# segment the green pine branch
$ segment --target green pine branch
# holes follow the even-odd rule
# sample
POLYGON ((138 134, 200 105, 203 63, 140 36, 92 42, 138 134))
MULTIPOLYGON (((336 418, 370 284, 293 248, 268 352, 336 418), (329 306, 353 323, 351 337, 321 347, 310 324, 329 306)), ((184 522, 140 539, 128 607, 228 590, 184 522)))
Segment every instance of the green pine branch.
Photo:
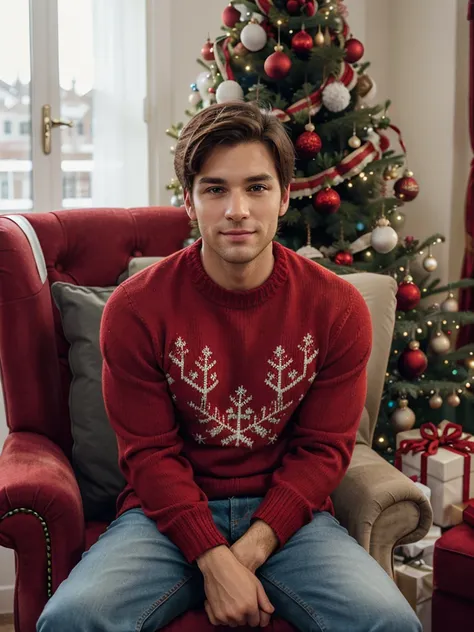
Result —
POLYGON ((464 289, 474 287, 474 279, 461 279, 461 280, 454 282, 448 284, 440 287, 438 286, 428 290, 422 295, 425 297, 431 296, 437 294, 451 292, 456 289, 464 289))
POLYGON ((464 388, 463 382, 459 382, 444 380, 427 380, 418 382, 400 381, 396 381, 389 385, 386 385, 386 390, 392 399, 406 395, 416 400, 420 396, 426 396, 434 392, 438 391, 441 396, 445 397, 462 388, 463 390, 462 396, 470 399, 474 397, 474 393, 471 393, 469 389, 464 388))

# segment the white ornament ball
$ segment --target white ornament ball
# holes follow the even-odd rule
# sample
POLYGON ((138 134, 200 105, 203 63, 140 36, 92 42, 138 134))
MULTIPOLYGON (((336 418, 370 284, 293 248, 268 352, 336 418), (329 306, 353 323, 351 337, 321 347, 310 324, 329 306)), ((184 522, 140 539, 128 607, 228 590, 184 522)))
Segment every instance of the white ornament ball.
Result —
POLYGON ((196 82, 201 98, 205 103, 211 100, 210 99, 209 88, 214 87, 214 80, 211 72, 204 71, 198 75, 196 82))
POLYGON ((451 293, 450 293, 445 301, 441 303, 440 307, 442 311, 447 312, 458 312, 459 308, 458 301, 453 297, 455 296, 451 293))
POLYGON ((252 52, 258 52, 264 48, 268 39, 266 31, 258 24, 254 23, 250 23, 245 26, 241 33, 241 41, 245 48, 252 52))
POLYGON ((442 397, 438 394, 434 394, 429 400, 429 402, 430 408, 435 409, 439 409, 443 405, 443 401, 442 397))
POLYGON ((346 86, 341 82, 336 81, 330 84, 323 90, 322 99, 324 105, 330 112, 340 112, 344 110, 349 106, 351 98, 350 93, 346 86))
POLYGON ((188 99, 189 103, 192 107, 196 107, 201 101, 202 100, 200 95, 199 92, 194 91, 189 95, 188 99))
POLYGON ((434 272, 437 269, 438 265, 436 258, 431 255, 428 255, 423 261, 423 267, 426 271, 430 272, 434 272))
POLYGON ((446 400, 449 405, 453 407, 456 407, 460 405, 461 401, 457 394, 453 393, 448 396, 446 400))
POLYGON ((242 87, 235 81, 231 80, 228 80, 221 83, 217 89, 216 95, 217 103, 221 104, 224 103, 236 100, 243 100, 244 94, 242 87))
MULTIPOLYGON (((397 408, 391 416, 391 423, 396 433, 412 429, 415 424, 416 420, 416 416, 412 409, 409 408, 407 404, 403 403, 400 408, 397 408)), ((406 400, 403 400, 404 403, 406 400)))
POLYGON ((438 332, 431 340, 430 343, 430 348, 435 354, 441 355, 447 353, 451 348, 451 344, 450 340, 448 336, 442 332, 438 332))
POLYGON ((396 246, 398 242, 398 233, 390 226, 377 226, 373 231, 371 237, 371 247, 377 252, 381 254, 386 254, 392 251, 396 246))

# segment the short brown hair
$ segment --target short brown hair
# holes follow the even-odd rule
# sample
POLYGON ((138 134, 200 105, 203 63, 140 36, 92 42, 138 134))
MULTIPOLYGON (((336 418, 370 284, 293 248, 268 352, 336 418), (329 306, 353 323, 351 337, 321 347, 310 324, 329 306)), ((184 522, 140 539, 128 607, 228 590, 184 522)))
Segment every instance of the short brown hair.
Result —
POLYGON ((282 190, 288 187, 293 177, 295 164, 295 153, 293 145, 282 123, 269 111, 262 111, 256 103, 234 101, 223 104, 217 104, 207 107, 196 114, 182 130, 176 147, 174 163, 176 174, 184 190, 192 192, 194 180, 211 151, 217 146, 226 145, 230 146, 248 142, 262 142, 267 146, 272 154, 282 190))

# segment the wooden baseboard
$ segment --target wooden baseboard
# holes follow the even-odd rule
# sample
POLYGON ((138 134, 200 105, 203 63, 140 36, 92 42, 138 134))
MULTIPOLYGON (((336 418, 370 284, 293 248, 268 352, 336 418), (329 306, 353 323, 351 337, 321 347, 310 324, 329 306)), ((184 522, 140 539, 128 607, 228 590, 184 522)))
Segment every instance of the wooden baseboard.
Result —
POLYGON ((0 625, 11 624, 13 624, 13 614, 0 614, 0 625))

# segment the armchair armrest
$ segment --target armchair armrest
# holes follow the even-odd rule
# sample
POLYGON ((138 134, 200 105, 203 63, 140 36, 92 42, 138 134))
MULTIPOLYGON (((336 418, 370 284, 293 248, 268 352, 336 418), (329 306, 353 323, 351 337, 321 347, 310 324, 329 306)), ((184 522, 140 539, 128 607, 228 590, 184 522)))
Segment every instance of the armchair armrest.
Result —
POLYGON ((34 632, 37 620, 47 600, 79 560, 84 548, 84 517, 79 489, 70 463, 59 447, 46 437, 35 433, 18 432, 8 435, 0 459, 0 545, 14 549, 16 554, 15 615, 15 629, 25 632, 34 632))
POLYGON ((393 550, 396 546, 418 541, 428 532, 432 522, 432 512, 430 503, 422 491, 403 474, 366 445, 358 444, 354 451, 351 463, 343 480, 332 496, 337 518, 349 532, 379 563, 393 578, 393 550))

